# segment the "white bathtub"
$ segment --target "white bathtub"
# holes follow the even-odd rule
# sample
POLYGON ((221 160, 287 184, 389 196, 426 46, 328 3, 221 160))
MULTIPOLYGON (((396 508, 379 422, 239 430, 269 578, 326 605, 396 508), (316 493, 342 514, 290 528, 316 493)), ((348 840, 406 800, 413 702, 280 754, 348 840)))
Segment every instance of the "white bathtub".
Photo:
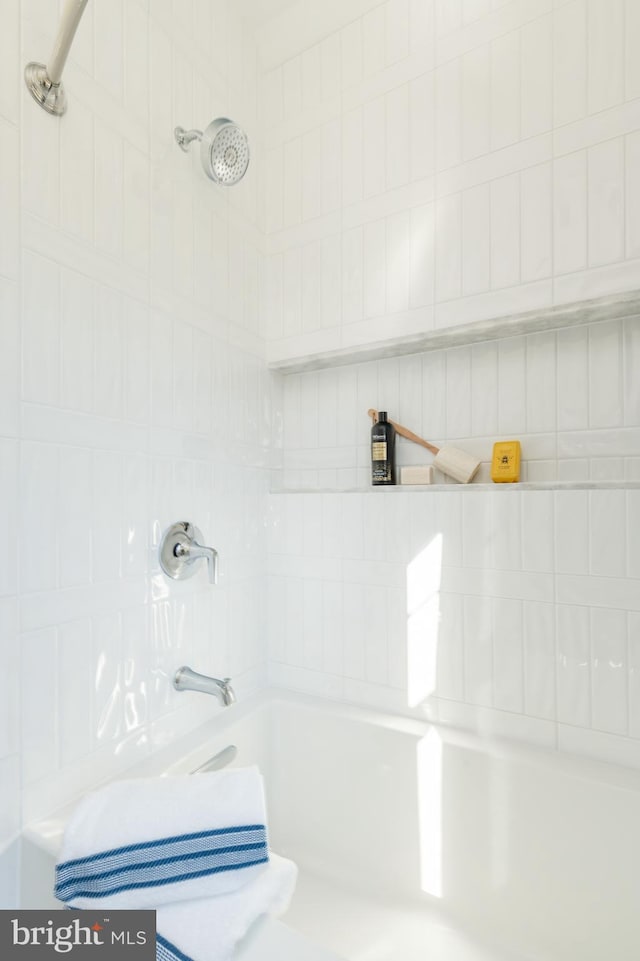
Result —
MULTIPOLYGON (((273 927, 252 947, 251 960, 315 961, 336 956, 354 961, 571 961, 635 961, 640 955, 640 772, 505 743, 491 742, 421 723, 308 698, 272 693, 231 709, 137 771, 141 775, 190 771, 231 742, 239 749, 234 765, 258 763, 266 776, 272 849, 295 860, 301 869, 299 885, 284 927, 273 927)), ((64 817, 63 813, 27 828, 24 845, 24 907, 49 907, 53 863, 64 817)))

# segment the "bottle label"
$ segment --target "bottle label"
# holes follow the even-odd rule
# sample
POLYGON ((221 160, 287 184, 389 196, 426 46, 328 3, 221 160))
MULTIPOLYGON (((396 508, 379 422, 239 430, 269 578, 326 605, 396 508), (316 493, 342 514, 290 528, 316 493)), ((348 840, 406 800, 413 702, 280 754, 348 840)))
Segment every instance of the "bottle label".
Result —
POLYGON ((386 441, 382 442, 375 442, 375 440, 372 444, 372 461, 387 461, 387 445, 386 441))

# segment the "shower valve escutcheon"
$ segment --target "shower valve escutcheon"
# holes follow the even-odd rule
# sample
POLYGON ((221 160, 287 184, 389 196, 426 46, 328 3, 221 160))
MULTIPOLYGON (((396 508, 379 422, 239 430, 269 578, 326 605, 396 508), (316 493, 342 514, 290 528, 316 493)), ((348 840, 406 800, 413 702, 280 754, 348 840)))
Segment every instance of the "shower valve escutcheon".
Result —
POLYGON ((197 561, 204 559, 207 563, 210 583, 216 585, 218 576, 218 555, 216 549, 202 545, 202 533, 191 522, 177 522, 170 526, 164 533, 161 541, 159 554, 160 564, 163 571, 168 577, 177 580, 185 579, 193 576, 198 570, 197 561))

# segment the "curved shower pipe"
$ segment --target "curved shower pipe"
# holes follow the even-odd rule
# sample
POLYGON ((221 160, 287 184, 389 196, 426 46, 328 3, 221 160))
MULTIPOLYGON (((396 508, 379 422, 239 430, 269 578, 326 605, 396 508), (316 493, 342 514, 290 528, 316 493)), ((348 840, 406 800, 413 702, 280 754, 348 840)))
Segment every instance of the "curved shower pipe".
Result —
POLYGON ((67 0, 51 57, 48 63, 30 62, 25 69, 25 81, 30 92, 36 101, 44 110, 56 116, 64 115, 67 105, 66 95, 61 80, 65 64, 78 26, 88 0, 67 0))

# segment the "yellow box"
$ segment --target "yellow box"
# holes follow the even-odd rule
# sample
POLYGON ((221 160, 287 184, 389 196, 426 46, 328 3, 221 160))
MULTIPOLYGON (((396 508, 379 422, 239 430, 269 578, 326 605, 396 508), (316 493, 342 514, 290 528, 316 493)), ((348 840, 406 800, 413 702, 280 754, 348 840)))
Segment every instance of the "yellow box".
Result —
POLYGON ((491 470, 491 478, 496 483, 513 483, 519 481, 520 471, 521 448, 519 441, 506 441, 494 443, 491 470))

